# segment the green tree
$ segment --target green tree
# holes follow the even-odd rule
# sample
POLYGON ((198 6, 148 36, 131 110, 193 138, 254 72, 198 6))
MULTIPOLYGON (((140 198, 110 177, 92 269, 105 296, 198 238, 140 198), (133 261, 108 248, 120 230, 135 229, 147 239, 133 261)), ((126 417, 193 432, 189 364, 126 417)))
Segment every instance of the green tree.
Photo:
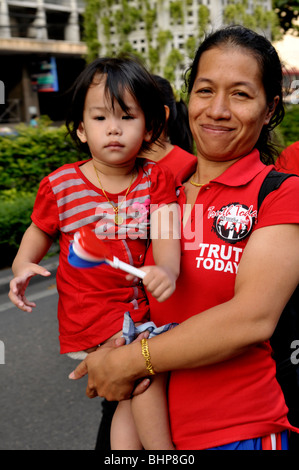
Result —
POLYGON ((282 122, 278 127, 277 132, 280 137, 283 147, 286 147, 298 140, 299 116, 299 108, 298 103, 294 105, 290 105, 286 107, 286 111, 285 116, 282 122))
POLYGON ((182 63, 183 59, 183 57, 179 50, 175 49, 172 49, 167 59, 166 64, 164 70, 164 77, 171 82, 174 82, 175 78, 175 71, 178 66, 182 63))
POLYGON ((111 38, 111 32, 110 34, 112 23, 109 17, 107 16, 105 16, 101 18, 101 22, 103 26, 104 31, 104 35, 106 39, 107 49, 107 55, 112 55, 112 45, 110 40, 111 38))
POLYGON ((269 29, 271 33, 273 39, 278 39, 279 37, 278 18, 276 13, 272 11, 267 11, 261 6, 256 4, 254 7, 253 13, 249 13, 248 6, 248 0, 243 0, 240 2, 237 0, 231 0, 224 10, 223 18, 226 24, 241 24, 254 30, 259 29, 265 30, 269 29))
MULTIPOLYGON (((140 56, 129 41, 129 35, 137 29, 141 21, 145 30, 146 42, 142 55, 145 62, 154 73, 158 73, 161 69, 161 59, 167 51, 167 44, 174 38, 170 30, 160 30, 157 35, 153 36, 155 23, 160 14, 164 13, 166 7, 173 22, 183 24, 185 12, 193 5, 194 0, 173 0, 167 4, 161 0, 157 0, 154 8, 151 0, 139 0, 137 5, 132 3, 128 0, 119 0, 115 9, 112 10, 113 0, 85 0, 86 6, 84 17, 84 36, 88 49, 88 61, 92 60, 99 55, 101 46, 98 39, 98 23, 102 28, 102 45, 106 48, 105 53, 110 55, 124 51, 132 52, 140 56), (111 41, 111 30, 117 34, 116 41, 120 46, 114 51, 115 41, 111 41)), ((249 15, 248 8, 249 0, 230 0, 224 11, 224 20, 226 24, 236 23, 243 24, 253 29, 271 30, 273 38, 278 39, 277 34, 279 30, 278 17, 274 11, 266 11, 254 1, 254 12, 249 15)), ((210 20, 210 11, 206 5, 198 4, 198 23, 197 34, 186 41, 185 50, 189 58, 193 58, 196 46, 207 30, 210 20)), ((174 60, 175 52, 171 53, 165 66, 166 77, 174 77, 178 68, 183 65, 184 58, 181 54, 174 60)))
POLYGON ((146 4, 146 8, 144 16, 145 26, 148 42, 151 42, 152 38, 152 30, 154 23, 156 19, 156 11, 155 9, 151 9, 147 1, 146 4))
POLYGON ((174 22, 179 23, 184 23, 184 6, 183 1, 179 0, 175 1, 172 1, 170 4, 170 15, 174 22))
POLYGON ((198 21, 199 33, 199 37, 201 38, 203 37, 210 20, 210 13, 208 7, 204 5, 200 5, 198 11, 198 21))
POLYGON ((188 38, 185 44, 185 49, 189 58, 192 59, 193 59, 196 51, 197 45, 198 42, 196 38, 192 36, 193 37, 188 38))
POLYGON ((169 40, 173 39, 173 35, 170 30, 160 30, 157 35, 157 37, 156 39, 159 46, 160 51, 165 49, 166 46, 169 40))
POLYGON ((98 39, 98 13, 100 10, 101 4, 101 0, 85 0, 85 9, 83 17, 83 27, 84 29, 83 38, 87 46, 87 56, 86 58, 87 62, 91 62, 97 57, 98 57, 101 45, 98 39))
POLYGON ((299 35, 299 26, 295 24, 299 17, 299 0, 273 0, 273 6, 278 16, 280 26, 285 33, 290 29, 293 29, 295 34, 299 35))

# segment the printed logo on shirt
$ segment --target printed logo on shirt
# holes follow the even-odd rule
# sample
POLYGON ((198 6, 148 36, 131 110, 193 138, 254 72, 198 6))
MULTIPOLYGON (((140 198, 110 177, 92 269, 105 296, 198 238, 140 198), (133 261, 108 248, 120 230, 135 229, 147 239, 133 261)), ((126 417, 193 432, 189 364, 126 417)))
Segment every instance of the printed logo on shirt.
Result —
POLYGON ((196 262, 196 267, 201 269, 217 271, 221 271, 225 273, 237 274, 239 263, 243 252, 243 248, 235 247, 228 245, 221 244, 221 245, 214 244, 200 243, 199 246, 198 256, 195 258, 196 262))
POLYGON ((253 209, 252 205, 249 207, 243 204, 237 203, 231 203, 218 210, 213 206, 209 207, 208 212, 208 218, 213 218, 214 220, 212 229, 220 239, 230 244, 234 244, 246 237, 251 231, 257 216, 257 211, 253 209))

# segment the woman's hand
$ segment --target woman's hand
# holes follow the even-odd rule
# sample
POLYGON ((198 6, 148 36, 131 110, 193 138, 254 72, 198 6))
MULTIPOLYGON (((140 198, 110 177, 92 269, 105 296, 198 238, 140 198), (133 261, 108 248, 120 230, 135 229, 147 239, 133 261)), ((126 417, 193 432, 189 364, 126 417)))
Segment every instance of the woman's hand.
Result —
MULTIPOLYGON (((122 347, 125 343, 124 338, 117 338, 116 340, 107 342, 96 351, 89 354, 77 367, 69 376, 70 379, 75 380, 79 379, 88 374, 88 381, 86 390, 86 394, 89 398, 93 398, 97 396, 105 397, 108 401, 119 401, 130 398, 144 392, 150 384, 150 379, 146 378, 138 381, 129 373, 131 362, 126 354, 128 347, 122 347), (128 362, 128 367, 124 366, 128 362)), ((140 342, 142 338, 148 337, 148 332, 144 332, 138 336, 134 343, 139 343, 138 347, 140 347, 140 342)))

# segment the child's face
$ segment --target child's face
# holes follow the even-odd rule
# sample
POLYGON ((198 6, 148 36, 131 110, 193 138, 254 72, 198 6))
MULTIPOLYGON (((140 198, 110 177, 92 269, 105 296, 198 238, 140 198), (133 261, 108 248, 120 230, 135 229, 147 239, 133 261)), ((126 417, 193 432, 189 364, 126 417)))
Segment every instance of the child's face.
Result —
POLYGON ((115 101, 113 110, 110 100, 105 97, 105 78, 94 83, 89 89, 86 95, 85 104, 83 114, 83 122, 80 123, 77 134, 81 141, 88 144, 92 156, 96 161, 101 162, 110 166, 118 166, 133 161, 139 153, 143 141, 150 141, 151 133, 146 130, 144 113, 132 95, 126 90, 123 97, 124 101, 128 107, 128 115, 123 111, 119 104, 115 101))

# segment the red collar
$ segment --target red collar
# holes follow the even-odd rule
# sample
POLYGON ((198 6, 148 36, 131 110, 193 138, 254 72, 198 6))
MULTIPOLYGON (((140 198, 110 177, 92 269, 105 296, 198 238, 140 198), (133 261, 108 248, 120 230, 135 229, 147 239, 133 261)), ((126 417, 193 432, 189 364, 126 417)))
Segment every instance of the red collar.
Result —
MULTIPOLYGON (((259 151, 255 148, 251 153, 246 156, 241 158, 232 165, 226 170, 218 177, 211 181, 212 182, 220 183, 224 185, 231 186, 241 186, 246 184, 250 181, 259 173, 266 167, 261 161, 259 151)), ((190 178, 191 175, 195 172, 196 168, 196 162, 192 162, 184 167, 177 176, 176 181, 176 188, 183 186, 183 182, 190 178)))

